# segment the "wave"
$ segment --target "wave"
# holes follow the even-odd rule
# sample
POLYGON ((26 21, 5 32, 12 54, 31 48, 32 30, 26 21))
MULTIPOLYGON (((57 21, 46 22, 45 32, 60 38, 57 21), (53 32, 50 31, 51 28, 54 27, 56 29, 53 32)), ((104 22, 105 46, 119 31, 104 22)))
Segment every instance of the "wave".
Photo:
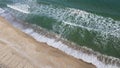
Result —
POLYGON ((46 5, 40 4, 42 5, 37 6, 39 5, 35 6, 34 4, 34 9, 36 9, 34 12, 33 10, 31 14, 36 14, 45 15, 53 18, 59 21, 62 21, 63 23, 67 23, 66 22, 70 24, 81 26, 83 27, 81 28, 86 28, 87 30, 91 30, 95 31, 100 32, 100 33, 105 35, 105 33, 107 37, 108 34, 118 37, 120 37, 120 28, 119 24, 120 26, 120 21, 116 21, 110 18, 107 18, 90 13, 77 9, 71 8, 67 8, 57 7, 57 8, 51 5, 46 5))
POLYGON ((4 17, 10 22, 10 23, 22 31, 26 33, 36 39, 37 41, 47 43, 48 45, 58 49, 76 58, 81 59, 86 62, 94 64, 97 68, 119 68, 120 66, 119 67, 120 63, 120 59, 119 59, 112 57, 104 55, 103 55, 88 48, 84 47, 78 46, 74 43, 68 42, 67 40, 63 39, 58 35, 54 33, 48 32, 48 31, 44 29, 39 26, 26 23, 19 20, 15 18, 9 13, 4 13, 0 15, 4 17))
POLYGON ((36 15, 43 16, 43 15, 49 17, 51 17, 57 20, 58 21, 62 21, 62 23, 68 24, 68 25, 80 27, 86 29, 90 31, 93 30, 91 31, 96 31, 101 33, 101 35, 107 38, 108 34, 111 35, 112 35, 119 38, 120 36, 120 21, 116 21, 111 18, 104 17, 96 15, 97 14, 88 13, 88 12, 77 9, 65 7, 64 8, 59 6, 60 7, 57 7, 53 5, 46 5, 42 4, 38 5, 36 2, 36 4, 32 3, 34 4, 23 4, 17 3, 13 5, 6 5, 9 7, 15 10, 17 10, 24 13, 28 13, 36 15))
MULTIPOLYGON (((35 21, 34 15, 35 16, 41 16, 47 17, 51 19, 53 23, 52 24, 48 22, 47 24, 51 27, 53 32, 57 31, 61 36, 57 36, 60 37, 65 37, 62 35, 68 35, 68 37, 72 36, 71 32, 72 34, 73 32, 73 36, 78 36, 77 38, 75 37, 77 40, 83 40, 81 41, 77 41, 77 43, 79 42, 81 44, 82 42, 83 41, 86 46, 93 49, 94 50, 107 55, 113 56, 119 58, 120 56, 120 52, 119 54, 120 48, 119 49, 120 45, 120 21, 112 20, 114 19, 110 18, 99 16, 95 14, 84 11, 78 9, 59 6, 48 4, 38 4, 34 2, 31 3, 28 3, 24 5, 29 5, 30 8, 29 9, 30 13, 28 15, 24 14, 18 13, 18 9, 17 11, 10 11, 13 15, 25 21, 27 20, 25 19, 33 20, 33 22, 38 22, 41 26, 40 22, 41 23, 43 23, 42 25, 45 25, 47 21, 35 21), (89 44, 86 44, 86 40, 91 42, 87 42, 89 44), (78 31, 77 32, 75 35, 74 31, 78 31), (55 21, 53 21, 54 18, 55 21), (32 17, 34 18, 29 18, 32 17), (90 44, 92 45, 87 45, 90 44), (92 33, 93 31, 93 35, 92 33)), ((117 65, 119 67, 120 60, 112 57, 105 56, 90 50, 91 49, 78 47, 77 46, 67 47, 70 46, 64 43, 67 41, 63 40, 64 41, 58 40, 56 42, 57 37, 56 37, 52 37, 51 38, 51 33, 46 32, 39 28, 34 28, 39 26, 33 26, 29 27, 29 28, 22 25, 20 26, 20 24, 15 22, 15 23, 13 25, 20 27, 23 27, 20 29, 22 30, 35 38, 36 40, 47 43, 52 46, 61 50, 77 58, 91 63, 95 65, 99 68, 117 68, 117 65), (40 31, 38 30, 42 30, 43 31, 43 35, 40 31), (43 39, 38 39, 41 38, 43 39), (50 37, 48 37, 49 35, 50 37), (92 59, 93 58, 95 59, 92 59), (96 63, 97 62, 99 63, 96 63)), ((71 41, 76 42, 75 38, 69 41, 71 41)), ((12 18, 7 18, 12 22, 14 22, 10 20, 12 18)), ((24 11, 24 9, 20 9, 23 11, 24 11)), ((18 6, 19 6, 20 5, 16 3, 18 6)), ((15 5, 14 3, 13 5, 15 5)), ((18 8, 20 7, 16 7, 18 8)), ((43 19, 42 17, 41 19, 43 19)), ((46 18, 45 20, 47 20, 46 18)))
POLYGON ((41 5, 35 4, 31 4, 28 6, 27 4, 23 4, 17 3, 14 5, 8 5, 8 7, 9 7, 24 13, 28 13, 38 15, 43 15, 54 18, 55 19, 59 21, 61 21, 66 24, 68 24, 72 26, 73 24, 73 26, 78 25, 76 26, 84 28, 90 31, 91 30, 96 31, 102 33, 100 34, 106 37, 109 35, 107 34, 112 35, 116 37, 120 37, 120 21, 116 21, 111 18, 104 17, 100 16, 90 13, 88 13, 88 12, 77 9, 71 8, 56 7, 53 5, 49 5, 39 4, 41 5), (27 10, 29 9, 32 11, 27 10))
POLYGON ((11 8, 20 12, 26 13, 26 14, 30 13, 29 9, 30 7, 28 5, 24 4, 17 3, 13 5, 9 5, 8 3, 7 7, 11 8))
POLYGON ((43 3, 52 4, 64 6, 73 8, 80 9, 94 13, 104 16, 111 17, 115 19, 119 19, 120 21, 120 16, 119 12, 120 12, 119 6, 120 6, 119 2, 120 2, 119 0, 108 0, 110 1, 102 0, 95 0, 93 1, 89 0, 91 1, 85 0, 60 0, 62 1, 54 0, 50 1, 52 0, 48 1, 50 0, 37 0, 37 2, 41 4, 41 1, 43 3))
POLYGON ((0 14, 4 13, 6 11, 4 9, 0 8, 0 14))
POLYGON ((100 55, 102 54, 97 53, 97 58, 96 55, 92 54, 89 54, 90 51, 91 52, 92 51, 87 49, 89 48, 85 48, 84 46, 84 48, 80 48, 80 50, 76 50, 76 49, 70 47, 64 43, 59 40, 58 42, 59 37, 58 39, 54 38, 50 38, 40 34, 36 32, 35 31, 34 29, 30 28, 26 29, 25 29, 22 31, 28 34, 37 40, 37 41, 47 43, 48 45, 58 49, 68 54, 69 55, 70 55, 78 59, 81 59, 86 62, 94 64, 97 68, 120 68, 116 66, 119 65, 119 62, 120 60, 112 57, 107 58, 109 57, 105 56, 100 55), (87 54, 83 52, 87 52, 88 54, 87 54), (103 62, 101 62, 102 59, 103 62), (81 50, 83 49, 83 51, 81 50), (117 61, 118 63, 116 63, 117 61))
POLYGON ((51 30, 54 32, 58 32, 58 34, 67 39, 80 45, 81 45, 81 43, 85 46, 86 46, 93 49, 94 50, 107 55, 112 56, 119 58, 120 56, 120 52, 119 54, 120 48, 120 21, 112 20, 114 19, 110 18, 99 16, 95 14, 94 14, 84 11, 77 9, 71 8, 60 6, 53 5, 49 4, 38 4, 34 2, 26 4, 30 6, 29 11, 31 12, 28 15, 20 13, 17 12, 19 11, 9 11, 16 17, 28 22, 34 23, 41 26, 43 25, 44 26, 43 28, 51 27, 51 30), (75 39, 71 38, 73 39, 69 38, 73 35, 74 36, 78 35, 76 36, 78 37, 74 37, 75 39), (48 20, 49 17, 51 22, 45 21, 45 20, 48 20), (44 20, 42 17, 46 17, 47 18, 44 20), (46 25, 47 23, 47 27, 46 25), (75 32, 76 30, 76 34, 75 32))

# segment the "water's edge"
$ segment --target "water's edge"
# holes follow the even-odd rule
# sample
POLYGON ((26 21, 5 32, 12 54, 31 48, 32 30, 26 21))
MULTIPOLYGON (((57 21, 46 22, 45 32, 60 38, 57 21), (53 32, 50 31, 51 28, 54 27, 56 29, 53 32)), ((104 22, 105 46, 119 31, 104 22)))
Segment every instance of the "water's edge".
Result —
POLYGON ((119 68, 120 66, 120 59, 104 55, 103 55, 88 48, 79 46, 74 43, 72 43, 68 41, 67 40, 62 38, 58 35, 52 32, 48 32, 48 31, 44 29, 39 26, 26 23, 24 23, 24 22, 14 18, 15 17, 9 14, 10 13, 8 13, 4 12, 0 13, 0 16, 6 17, 4 18, 6 19, 13 25, 22 31, 31 36, 38 41, 41 42, 47 43, 48 45, 58 49, 78 59, 81 59, 86 62, 94 64, 97 68, 119 68))

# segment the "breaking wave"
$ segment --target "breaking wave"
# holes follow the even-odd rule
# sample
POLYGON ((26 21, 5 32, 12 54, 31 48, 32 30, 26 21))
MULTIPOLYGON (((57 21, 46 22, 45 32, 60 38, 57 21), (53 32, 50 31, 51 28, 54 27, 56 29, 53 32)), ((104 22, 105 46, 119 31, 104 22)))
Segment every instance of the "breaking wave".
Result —
MULTIPOLYGON (((28 24, 30 23, 25 23, 20 20, 19 20, 14 17, 9 13, 3 13, 1 14, 0 15, 4 17, 13 25, 24 32, 36 39, 37 41, 46 43, 50 46, 57 48, 62 51, 76 58, 81 59, 86 62, 94 64, 97 68, 119 68, 120 62, 120 60, 116 58, 100 54, 101 53, 95 52, 92 50, 86 47, 77 46, 75 43, 68 42, 68 41, 62 38, 60 38, 62 37, 54 33, 50 32, 49 32, 46 30, 36 25, 28 24)), ((70 23, 65 23, 68 24, 70 23)))
POLYGON ((14 0, 13 3, 7 4, 7 8, 4 10, 0 8, 0 15, 4 17, 9 21, 16 27, 33 37, 38 41, 47 43, 48 45, 59 49, 68 54, 75 57, 75 58, 82 59, 82 60, 93 64, 98 68, 119 68, 120 66, 120 42, 120 21, 115 20, 111 18, 100 16, 95 14, 80 10, 80 9, 71 8, 59 5, 55 5, 46 3, 42 3, 42 2, 38 4, 36 1, 37 0, 14 0), (21 21, 22 20, 30 23, 25 23, 21 21), (16 18, 19 19, 21 20, 16 20, 16 18), (70 41, 72 42, 67 42, 70 41), (70 43, 73 42, 75 43, 70 43))
POLYGON ((25 13, 28 13, 26 14, 30 13, 29 10, 30 7, 28 5, 24 4, 17 3, 13 5, 7 5, 7 7, 9 7, 15 10, 25 13))
POLYGON ((107 36, 109 35, 107 34, 112 35, 116 37, 120 37, 120 28, 119 24, 120 26, 120 21, 116 21, 110 18, 107 18, 100 16, 90 13, 77 9, 71 8, 56 7, 58 8, 54 7, 56 6, 50 5, 46 5, 40 4, 42 5, 37 6, 39 5, 36 6, 35 4, 32 8, 31 6, 31 10, 33 8, 37 10, 32 11, 31 14, 34 14, 39 15, 37 14, 43 15, 54 18, 55 19, 59 21, 61 21, 66 24, 68 24, 72 26, 76 26, 87 29, 87 30, 92 31, 90 30, 96 31, 101 33, 101 35, 105 35, 107 36))
POLYGON ((92 48, 94 50, 107 55, 112 56, 119 58, 120 56, 119 49, 120 51, 120 21, 115 20, 111 18, 100 16, 99 16, 95 14, 84 11, 77 9, 71 8, 60 6, 53 5, 49 4, 36 4, 32 3, 28 4, 30 7, 30 14, 28 15, 22 15, 17 13, 17 12, 12 14, 19 18, 20 18, 25 21, 30 22, 33 24, 36 24, 42 26, 42 27, 57 33, 68 40, 76 43, 83 46, 83 45, 89 47, 87 48, 92 48), (46 21, 49 19, 50 19, 50 22, 46 21), (73 37, 70 36, 74 35, 73 36, 73 37), (15 15, 16 14, 18 15, 15 15), (49 27, 51 28, 48 28, 49 27))

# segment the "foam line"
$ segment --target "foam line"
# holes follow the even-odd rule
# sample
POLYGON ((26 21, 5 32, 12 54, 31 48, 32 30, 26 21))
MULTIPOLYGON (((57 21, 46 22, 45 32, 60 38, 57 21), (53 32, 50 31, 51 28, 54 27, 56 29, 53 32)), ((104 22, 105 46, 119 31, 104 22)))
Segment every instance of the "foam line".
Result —
MULTIPOLYGON (((102 55, 96 52, 97 53, 95 56, 94 52, 90 54, 85 53, 81 50, 77 50, 62 42, 63 41, 65 40, 57 40, 57 38, 53 37, 51 35, 48 31, 47 34, 48 36, 49 34, 51 37, 52 38, 45 36, 46 34, 41 34, 45 32, 40 31, 36 32, 37 31, 33 28, 35 28, 39 30, 43 30, 39 28, 36 28, 39 26, 35 26, 30 24, 25 25, 25 24, 23 21, 22 23, 16 20, 15 19, 15 18, 8 13, 7 15, 6 13, 4 14, 1 15, 3 16, 12 24, 16 27, 20 29, 24 32, 36 39, 37 41, 47 43, 48 45, 58 49, 66 53, 67 54, 72 56, 78 59, 81 59, 86 62, 94 64, 97 68, 120 68, 119 66, 118 66, 120 63, 119 64, 120 60, 119 59, 112 57, 102 55), (106 59, 106 58, 110 58, 111 59, 113 60, 110 60, 110 62, 109 61, 109 59, 107 60, 106 59), (101 62, 99 59, 99 57, 102 57, 101 61, 102 60, 101 62), (103 63, 107 61, 107 62, 109 62, 109 63, 107 64, 103 63), (42 33, 37 33, 40 32, 42 33), (118 61, 118 65, 117 64, 118 61)), ((88 50, 86 49, 84 48, 84 50, 88 50)))
POLYGON ((14 5, 7 5, 7 7, 11 8, 20 12, 26 13, 27 14, 31 12, 27 9, 31 8, 27 5, 25 4, 16 4, 14 5))
POLYGON ((56 41, 54 38, 50 38, 46 37, 43 35, 39 34, 35 32, 34 31, 33 29, 30 28, 26 29, 25 29, 22 31, 28 34, 37 40, 37 41, 47 43, 48 45, 58 49, 68 54, 69 55, 76 57, 75 58, 84 60, 86 62, 94 64, 97 68, 120 68, 114 65, 108 65, 103 63, 98 60, 96 56, 91 54, 91 55, 86 54, 80 51, 75 50, 69 47, 60 41, 56 41))
POLYGON ((96 15, 97 14, 88 13, 88 12, 77 9, 71 8, 69 8, 65 7, 67 8, 57 7, 57 8, 53 6, 55 5, 47 5, 41 4, 39 5, 34 5, 30 8, 32 9, 33 8, 37 10, 33 10, 32 13, 32 14, 39 15, 44 15, 48 17, 53 17, 51 18, 58 20, 56 21, 61 21, 63 23, 67 24, 71 26, 75 26, 84 28, 88 30, 96 31, 101 33, 102 36, 106 35, 106 39, 108 35, 112 35, 116 37, 120 37, 120 28, 119 24, 120 26, 120 21, 116 21, 111 18, 104 17, 96 15))

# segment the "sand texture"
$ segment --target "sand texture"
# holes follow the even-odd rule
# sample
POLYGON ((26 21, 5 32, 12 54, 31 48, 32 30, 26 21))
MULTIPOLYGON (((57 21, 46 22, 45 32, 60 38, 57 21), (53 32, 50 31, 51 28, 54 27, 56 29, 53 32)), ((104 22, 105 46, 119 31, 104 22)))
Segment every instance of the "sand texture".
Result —
POLYGON ((70 56, 59 50, 49 46, 45 43, 38 42, 34 39, 26 34, 15 28, 4 19, 5 18, 0 17, 0 68, 95 68, 94 65, 86 63, 71 56, 70 56))

